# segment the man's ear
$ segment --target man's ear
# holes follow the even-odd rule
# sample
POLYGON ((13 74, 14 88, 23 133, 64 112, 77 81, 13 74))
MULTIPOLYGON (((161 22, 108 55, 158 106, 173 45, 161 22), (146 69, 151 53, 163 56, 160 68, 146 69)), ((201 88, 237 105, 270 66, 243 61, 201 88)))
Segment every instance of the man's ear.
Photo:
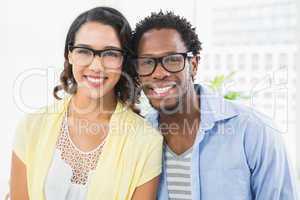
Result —
POLYGON ((198 67, 199 58, 195 56, 190 60, 191 68, 191 74, 193 78, 194 79, 197 73, 198 67))

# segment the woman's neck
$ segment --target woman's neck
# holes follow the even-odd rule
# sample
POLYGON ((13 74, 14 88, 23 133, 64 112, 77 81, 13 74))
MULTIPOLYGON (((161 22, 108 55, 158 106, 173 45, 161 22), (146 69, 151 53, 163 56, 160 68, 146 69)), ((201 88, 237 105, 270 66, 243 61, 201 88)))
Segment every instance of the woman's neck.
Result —
POLYGON ((115 110, 117 104, 117 100, 115 95, 114 93, 108 94, 100 98, 96 99, 88 97, 89 96, 81 95, 80 93, 76 93, 71 100, 69 108, 70 115, 77 118, 83 118, 88 119, 92 121, 102 121, 100 122, 108 121, 115 110))

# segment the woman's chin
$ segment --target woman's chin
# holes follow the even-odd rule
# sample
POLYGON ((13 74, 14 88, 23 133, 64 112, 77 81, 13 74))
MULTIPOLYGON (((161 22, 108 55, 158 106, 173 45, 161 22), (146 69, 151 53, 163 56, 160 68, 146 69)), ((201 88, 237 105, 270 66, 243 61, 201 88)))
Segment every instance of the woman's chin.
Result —
POLYGON ((104 97, 106 94, 105 92, 98 90, 89 90, 86 94, 88 98, 89 98, 93 100, 98 100, 104 97))
POLYGON ((114 87, 109 86, 114 84, 108 84, 110 82, 106 82, 107 84, 103 85, 100 87, 96 88, 91 86, 85 82, 84 82, 79 85, 79 89, 76 91, 81 95, 79 96, 83 96, 86 98, 93 100, 99 100, 103 98, 104 97, 112 96, 113 98, 114 91, 114 87))

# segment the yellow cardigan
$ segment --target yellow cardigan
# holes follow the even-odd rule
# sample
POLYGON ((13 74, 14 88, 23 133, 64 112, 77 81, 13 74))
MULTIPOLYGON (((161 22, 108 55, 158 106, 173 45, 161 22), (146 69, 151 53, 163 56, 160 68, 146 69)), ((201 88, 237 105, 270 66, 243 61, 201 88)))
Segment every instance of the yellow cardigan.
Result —
MULTIPOLYGON (((101 199, 106 200, 130 200, 136 187, 145 183, 157 176, 161 173, 162 149, 162 137, 156 130, 151 127, 140 117, 124 106, 122 103, 118 102, 115 112, 112 115, 110 122, 110 128, 105 145, 98 161, 96 172, 91 178, 88 187, 87 200, 101 199)), ((45 200, 44 191, 44 184, 51 162, 64 114, 66 111, 71 98, 69 97, 60 101, 33 114, 28 114, 19 124, 16 131, 16 137, 14 147, 14 151, 19 158, 25 163, 27 171, 27 180, 29 196, 31 200, 45 200)))

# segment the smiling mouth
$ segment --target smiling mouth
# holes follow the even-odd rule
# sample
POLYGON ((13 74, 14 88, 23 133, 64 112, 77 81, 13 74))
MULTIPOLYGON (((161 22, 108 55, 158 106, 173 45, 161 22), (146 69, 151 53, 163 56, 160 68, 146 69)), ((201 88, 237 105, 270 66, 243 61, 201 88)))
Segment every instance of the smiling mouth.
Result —
POLYGON ((174 87, 172 86, 166 86, 168 87, 154 88, 153 87, 153 91, 159 94, 164 93, 165 93, 174 87))
POLYGON ((150 91, 150 95, 154 97, 161 97, 159 98, 163 97, 168 96, 173 88, 176 88, 176 83, 171 83, 173 84, 169 84, 165 86, 153 87, 149 87, 150 91))
POLYGON ((101 87, 99 86, 103 85, 104 81, 108 78, 107 77, 93 76, 84 76, 84 77, 90 86, 91 85, 93 87, 101 87))

